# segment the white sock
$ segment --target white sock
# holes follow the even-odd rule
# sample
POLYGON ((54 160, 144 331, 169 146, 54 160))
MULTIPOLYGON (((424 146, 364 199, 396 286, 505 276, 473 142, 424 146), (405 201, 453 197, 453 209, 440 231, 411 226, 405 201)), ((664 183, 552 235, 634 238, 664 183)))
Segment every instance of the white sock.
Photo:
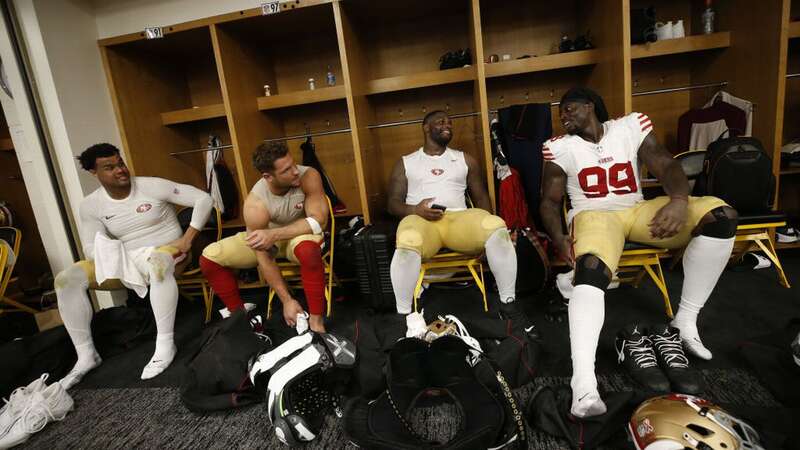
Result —
POLYGON ((390 267, 390 274, 396 301, 397 312, 403 314, 411 314, 413 306, 413 294, 419 274, 421 266, 421 257, 419 253, 407 249, 399 248, 395 250, 390 267))
POLYGON ((512 243, 507 229, 501 228, 493 232, 487 240, 485 244, 485 250, 489 266, 495 279, 498 289, 499 297, 502 303, 507 303, 513 301, 515 297, 515 286, 517 274, 517 262, 516 251, 512 243))
POLYGON ((708 299, 730 257, 734 243, 734 238, 717 238, 700 235, 692 239, 687 246, 683 256, 684 278, 679 309, 671 325, 679 329, 684 344, 689 352, 703 359, 712 359, 712 353, 701 343, 696 323, 698 315, 708 299))
POLYGON ((604 291, 593 286, 582 284, 574 287, 568 307, 570 341, 573 369, 571 385, 573 391, 572 414, 580 417, 605 413, 605 406, 600 399, 597 389, 597 382, 595 374, 595 357, 600 333, 604 320, 604 291))
POLYGON ((142 371, 141 379, 147 379, 155 377, 170 365, 177 351, 173 338, 173 334, 178 298, 178 288, 174 276, 174 262, 171 256, 155 251, 148 261, 148 271, 150 279, 150 298, 157 329, 156 347, 152 358, 142 371))
POLYGON ((99 365, 102 361, 94 346, 91 334, 91 322, 93 311, 87 291, 89 281, 84 271, 78 265, 73 265, 57 275, 54 283, 60 316, 73 343, 78 357, 75 365, 65 377, 60 380, 65 389, 69 389, 80 381, 86 373, 99 365))

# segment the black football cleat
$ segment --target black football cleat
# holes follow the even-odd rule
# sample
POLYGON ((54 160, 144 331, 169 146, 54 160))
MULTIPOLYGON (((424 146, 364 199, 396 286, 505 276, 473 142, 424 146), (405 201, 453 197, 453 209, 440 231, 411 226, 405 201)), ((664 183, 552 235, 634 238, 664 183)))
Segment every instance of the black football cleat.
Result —
POLYGON ((702 376, 698 371, 690 367, 688 358, 686 357, 678 329, 669 325, 660 325, 650 329, 650 336, 658 363, 669 379, 673 392, 688 394, 700 394, 705 388, 702 376))
POLYGON ((654 349, 650 338, 640 325, 630 325, 619 332, 615 341, 615 346, 618 356, 618 362, 623 365, 633 380, 643 388, 653 392, 663 393, 670 391, 670 381, 658 365, 654 349))

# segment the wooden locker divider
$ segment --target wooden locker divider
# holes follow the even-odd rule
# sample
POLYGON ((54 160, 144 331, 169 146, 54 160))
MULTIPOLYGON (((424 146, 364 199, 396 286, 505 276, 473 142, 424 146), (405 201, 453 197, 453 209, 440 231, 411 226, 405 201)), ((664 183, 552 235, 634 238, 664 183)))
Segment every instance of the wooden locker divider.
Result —
POLYGON ((367 126, 375 116, 366 97, 366 89, 368 78, 361 41, 354 31, 350 18, 339 2, 335 2, 333 6, 334 16, 337 29, 337 41, 339 45, 351 133, 355 157, 355 170, 359 183, 359 197, 363 206, 363 215, 366 223, 371 223, 373 219, 372 211, 378 210, 381 206, 382 198, 376 194, 382 191, 379 185, 382 179, 380 168, 381 150, 379 144, 373 137, 367 126))
POLYGON ((473 106, 476 113, 474 120, 474 130, 481 130, 476 137, 479 147, 483 149, 483 168, 489 196, 493 210, 497 211, 495 187, 495 181, 491 143, 488 97, 486 82, 486 67, 484 63, 486 59, 483 46, 483 37, 481 25, 481 19, 480 0, 470 0, 470 43, 473 50, 473 59, 476 70, 476 79, 474 83, 473 106))

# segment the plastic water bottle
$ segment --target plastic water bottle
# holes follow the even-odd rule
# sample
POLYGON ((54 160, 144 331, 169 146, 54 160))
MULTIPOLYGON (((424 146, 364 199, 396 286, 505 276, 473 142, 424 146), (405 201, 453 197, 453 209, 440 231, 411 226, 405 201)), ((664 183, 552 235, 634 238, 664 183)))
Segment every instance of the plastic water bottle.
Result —
POLYGON ((335 86, 336 84, 336 78, 331 69, 328 65, 328 70, 326 76, 326 84, 329 86, 335 86))
POLYGON ((309 90, 315 90, 315 82, 314 78, 309 78, 308 80, 309 90))
POLYGON ((266 84, 268 85, 264 85, 264 95, 267 96, 271 96, 271 92, 270 85, 266 84))
POLYGON ((703 33, 706 34, 710 34, 714 33, 714 25, 715 13, 711 6, 712 0, 705 0, 706 8, 702 14, 701 18, 703 33))

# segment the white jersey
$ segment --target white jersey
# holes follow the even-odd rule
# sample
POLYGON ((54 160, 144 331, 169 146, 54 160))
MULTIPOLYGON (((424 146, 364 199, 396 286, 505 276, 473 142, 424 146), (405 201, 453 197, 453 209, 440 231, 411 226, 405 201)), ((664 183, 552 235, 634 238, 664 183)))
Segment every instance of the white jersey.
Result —
POLYGON ((624 117, 603 122, 603 136, 597 144, 587 141, 576 135, 561 135, 548 140, 543 146, 544 159, 561 167, 567 175, 567 191, 572 207, 567 220, 571 220, 577 212, 585 210, 619 210, 628 208, 643 200, 639 178, 638 157, 638 150, 645 137, 652 131, 652 123, 646 115, 639 113, 632 113, 624 117))
POLYGON ((210 214, 213 202, 209 194, 192 186, 176 183, 165 179, 152 177, 131 177, 131 193, 124 199, 118 200, 111 198, 102 186, 83 199, 80 206, 80 232, 85 255, 90 259, 94 259, 94 241, 96 233, 102 233, 110 238, 122 241, 126 250, 132 250, 143 247, 158 247, 174 241, 183 235, 173 204, 194 208, 190 226, 199 230, 203 228, 210 214))
POLYGON ((434 156, 426 154, 421 146, 419 150, 403 157, 403 162, 407 179, 407 193, 405 201, 407 205, 416 205, 426 198, 434 198, 433 203, 444 206, 450 211, 464 210, 467 208, 465 199, 468 169, 463 152, 448 147, 441 155, 434 156))

